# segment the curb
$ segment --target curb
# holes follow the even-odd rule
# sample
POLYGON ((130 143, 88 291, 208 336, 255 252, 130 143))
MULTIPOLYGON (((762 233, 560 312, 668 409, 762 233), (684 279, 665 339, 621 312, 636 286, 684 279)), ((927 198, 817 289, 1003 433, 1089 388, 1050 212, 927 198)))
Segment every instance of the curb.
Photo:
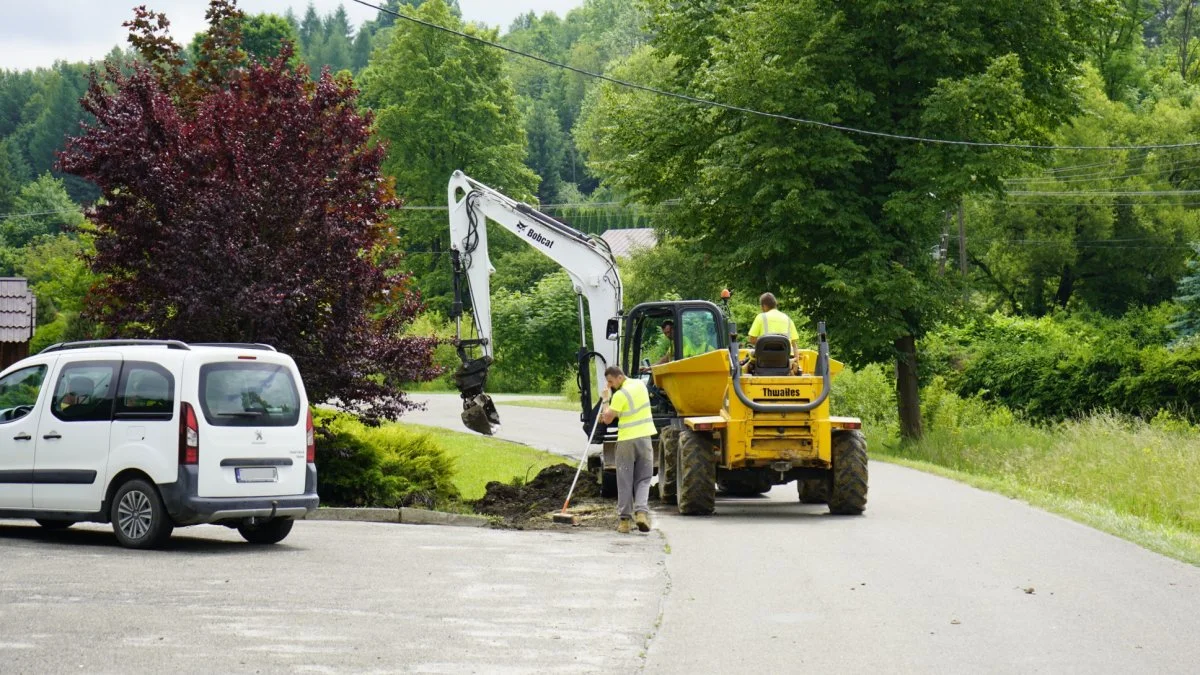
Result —
POLYGON ((305 519, 309 520, 417 524, 470 527, 488 527, 491 523, 487 517, 465 514, 458 514, 404 507, 398 509, 376 508, 359 508, 323 507, 307 515, 305 519))

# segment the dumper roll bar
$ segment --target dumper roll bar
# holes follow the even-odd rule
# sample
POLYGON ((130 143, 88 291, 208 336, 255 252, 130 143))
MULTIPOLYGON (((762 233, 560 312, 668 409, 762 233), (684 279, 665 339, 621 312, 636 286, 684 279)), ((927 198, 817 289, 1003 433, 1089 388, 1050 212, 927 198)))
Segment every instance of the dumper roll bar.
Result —
POLYGON ((821 405, 828 398, 831 387, 831 378, 829 364, 829 351, 825 323, 818 322, 818 352, 816 370, 823 378, 822 390, 816 400, 802 404, 767 404, 755 402, 746 395, 741 385, 741 369, 738 356, 739 350, 738 343, 731 340, 729 348, 731 364, 731 372, 734 392, 743 405, 758 413, 790 413, 809 412, 821 405))

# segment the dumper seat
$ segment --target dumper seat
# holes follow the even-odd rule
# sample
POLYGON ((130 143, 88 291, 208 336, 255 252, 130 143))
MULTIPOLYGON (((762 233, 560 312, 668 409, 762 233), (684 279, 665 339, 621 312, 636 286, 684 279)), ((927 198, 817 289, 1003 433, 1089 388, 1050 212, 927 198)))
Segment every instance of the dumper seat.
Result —
POLYGON ((788 336, 780 334, 764 334, 758 338, 754 346, 752 374, 759 376, 785 376, 790 374, 791 345, 788 336))

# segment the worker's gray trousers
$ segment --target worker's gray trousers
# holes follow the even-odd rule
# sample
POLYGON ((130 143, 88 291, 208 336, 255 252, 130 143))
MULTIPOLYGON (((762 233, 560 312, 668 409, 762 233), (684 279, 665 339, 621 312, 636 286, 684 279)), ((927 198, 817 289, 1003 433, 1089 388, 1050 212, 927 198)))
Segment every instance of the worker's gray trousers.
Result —
POLYGON ((653 451, 650 436, 617 442, 615 450, 618 497, 618 514, 620 518, 628 519, 633 517, 634 512, 648 512, 648 502, 650 485, 653 472, 653 451))

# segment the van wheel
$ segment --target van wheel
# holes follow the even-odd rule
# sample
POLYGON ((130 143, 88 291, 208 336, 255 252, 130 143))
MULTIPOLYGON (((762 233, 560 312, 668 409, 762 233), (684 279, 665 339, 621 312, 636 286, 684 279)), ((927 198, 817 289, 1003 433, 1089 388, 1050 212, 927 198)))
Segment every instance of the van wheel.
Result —
POLYGON ((123 483, 114 495, 110 509, 110 517, 117 540, 122 546, 138 549, 147 549, 158 548, 164 545, 171 535, 174 525, 166 511, 157 490, 153 485, 142 479, 134 479, 123 483))
POLYGON ((274 544, 286 538, 292 529, 294 523, 293 519, 279 517, 252 524, 244 522, 238 526, 238 531, 248 543, 261 545, 274 544))
POLYGON ((37 519, 36 522, 43 528, 49 530, 60 530, 68 528, 75 524, 75 521, 65 520, 59 520, 37 519))

